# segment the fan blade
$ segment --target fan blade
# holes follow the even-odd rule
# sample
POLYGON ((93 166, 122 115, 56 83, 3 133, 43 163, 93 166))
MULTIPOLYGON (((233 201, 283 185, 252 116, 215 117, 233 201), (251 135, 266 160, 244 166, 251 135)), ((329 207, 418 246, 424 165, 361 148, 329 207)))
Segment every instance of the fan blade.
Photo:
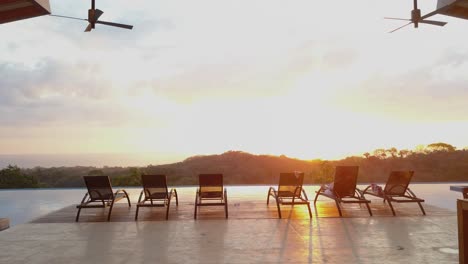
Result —
POLYGON ((384 19, 395 20, 412 21, 410 20, 412 19, 408 19, 396 18, 388 17, 384 17, 384 19))
POLYGON ((91 23, 89 23, 84 32, 90 32, 92 28, 92 27, 91 23))
POLYGON ((97 21, 100 16, 104 13, 102 10, 98 9, 96 9, 94 13, 94 21, 97 21))
POLYGON ((433 16, 439 13, 440 12, 440 8, 439 10, 436 10, 425 15, 421 16, 421 20, 422 20, 431 16, 433 16))
POLYGON ((422 23, 429 24, 439 26, 444 26, 448 23, 446 22, 437 21, 429 20, 422 20, 417 22, 422 23))
POLYGON ((110 26, 120 27, 121 28, 131 29, 134 27, 131 25, 121 24, 117 23, 102 21, 96 21, 96 23, 102 24, 110 26))
POLYGON ((446 5, 441 8, 438 9, 427 14, 423 16, 421 16, 421 20, 422 20, 431 16, 433 16, 439 14, 440 14, 448 9, 452 7, 452 5, 450 4, 448 5, 446 5))
POLYGON ((391 31, 387 33, 392 33, 398 30, 411 24, 413 23, 411 22, 409 23, 408 23, 391 31))

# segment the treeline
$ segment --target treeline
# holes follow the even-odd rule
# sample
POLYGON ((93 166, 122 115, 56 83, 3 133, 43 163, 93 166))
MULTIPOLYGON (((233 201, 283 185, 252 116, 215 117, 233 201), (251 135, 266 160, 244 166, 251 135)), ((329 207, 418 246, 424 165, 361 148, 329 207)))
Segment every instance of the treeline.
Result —
POLYGON ((284 156, 260 155, 255 155, 239 151, 229 151, 219 155, 195 156, 178 163, 154 166, 138 167, 106 167, 100 168, 83 166, 22 169, 11 165, 4 169, 0 170, 0 188, 72 187, 84 187, 82 175, 109 175, 114 186, 140 186, 140 174, 163 174, 167 175, 169 186, 198 185, 198 173, 224 173, 225 183, 229 185, 242 184, 277 184, 280 172, 299 171, 305 172, 305 184, 318 184, 332 181, 335 165, 356 165, 360 167, 359 176, 359 182, 365 183, 372 182, 385 182, 391 170, 415 170, 413 181, 418 182, 443 182, 468 181, 468 150, 457 150, 451 145, 444 143, 434 143, 414 150, 380 149, 375 150, 373 154, 367 153, 360 157, 355 156, 336 161, 316 160, 305 161, 284 156))

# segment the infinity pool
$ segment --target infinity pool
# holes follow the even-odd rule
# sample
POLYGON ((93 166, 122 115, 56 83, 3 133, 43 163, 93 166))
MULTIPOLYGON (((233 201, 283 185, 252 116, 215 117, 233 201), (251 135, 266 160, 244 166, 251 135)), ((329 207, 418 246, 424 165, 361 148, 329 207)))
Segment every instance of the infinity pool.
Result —
MULTIPOLYGON (((10 219, 10 225, 12 226, 28 222, 36 218, 68 206, 79 203, 86 191, 84 188, 76 188, 72 189, 26 189, 0 190, 0 218, 5 217, 10 219)), ((419 184, 410 184, 410 188, 416 193, 418 197, 425 199, 428 204, 456 211, 456 200, 462 197, 461 193, 454 192, 449 190, 451 185, 467 185, 467 183, 429 183, 419 184)), ((246 186, 227 186, 227 189, 240 195, 252 196, 252 199, 261 199, 266 197, 267 186, 257 186, 250 185, 246 186)), ((132 203, 136 203, 141 188, 133 187, 124 187, 130 194, 132 203)), ((312 199, 315 192, 319 187, 316 185, 306 186, 306 190, 309 195, 309 199, 312 199)), ((179 188, 192 188, 194 187, 176 187, 179 188)), ((362 188, 366 186, 359 186, 362 188)))

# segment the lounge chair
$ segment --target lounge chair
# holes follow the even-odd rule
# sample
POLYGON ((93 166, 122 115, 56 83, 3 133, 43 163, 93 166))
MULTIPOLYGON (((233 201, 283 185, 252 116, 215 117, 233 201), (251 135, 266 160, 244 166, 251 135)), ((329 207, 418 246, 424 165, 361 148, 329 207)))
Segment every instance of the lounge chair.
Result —
POLYGON ((197 208, 200 206, 224 206, 225 210, 225 217, 228 218, 228 209, 227 190, 223 186, 223 174, 199 174, 199 187, 196 192, 195 205, 194 219, 197 219, 197 208))
POLYGON ((176 202, 176 206, 178 206, 178 197, 176 189, 172 189, 168 191, 167 183, 165 175, 142 175, 141 177, 143 188, 141 192, 138 200, 136 212, 135 216, 135 220, 138 220, 139 207, 162 207, 167 206, 166 213, 166 220, 168 219, 168 215, 171 201, 172 197, 175 196, 176 202), (144 198, 142 197, 144 193, 144 198))
POLYGON ((369 194, 383 199, 384 203, 387 200, 394 216, 396 215, 393 207, 392 202, 400 203, 417 202, 423 214, 426 215, 425 211, 421 204, 424 200, 417 197, 408 187, 414 173, 414 171, 392 171, 383 190, 380 186, 374 184, 370 185, 364 190, 363 195, 369 194))
POLYGON ((318 196, 321 195, 335 200, 336 205, 338 209, 339 215, 342 216, 342 212, 340 206, 341 203, 352 203, 365 204, 371 217, 372 216, 372 212, 369 206, 370 200, 365 199, 360 190, 356 187, 357 183, 357 179, 359 167, 357 166, 337 166, 335 172, 334 181, 332 184, 322 185, 320 189, 316 193, 314 201, 314 206, 315 206, 318 196))
POLYGON ((86 208, 104 208, 108 206, 110 207, 109 209, 107 221, 110 221, 112 210, 114 203, 126 197, 129 207, 131 207, 129 196, 125 190, 117 190, 114 194, 111 184, 110 180, 108 176, 85 176, 83 177, 88 191, 83 198, 80 204, 76 206, 78 210, 76 218, 76 222, 78 222, 81 210, 81 209, 86 208))
POLYGON ((270 187, 268 192, 267 199, 267 206, 269 203, 270 196, 273 196, 275 198, 277 206, 279 218, 282 218, 280 207, 280 205, 307 205, 309 213, 310 219, 312 216, 310 206, 307 196, 303 188, 304 173, 280 173, 278 188, 276 191, 274 187, 270 187))

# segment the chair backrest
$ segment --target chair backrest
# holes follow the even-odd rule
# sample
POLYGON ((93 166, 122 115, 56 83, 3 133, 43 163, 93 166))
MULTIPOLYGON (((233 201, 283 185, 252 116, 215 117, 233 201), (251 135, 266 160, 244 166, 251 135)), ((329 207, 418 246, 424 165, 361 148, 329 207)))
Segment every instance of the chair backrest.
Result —
POLYGON ((222 196, 223 188, 223 174, 199 174, 199 187, 200 193, 209 193, 213 195, 219 194, 217 195, 222 196))
POLYGON ((389 177, 385 186, 384 191, 387 195, 403 195, 407 192, 406 191, 414 173, 414 171, 392 171, 389 177))
POLYGON ((304 177, 304 173, 302 172, 294 172, 290 173, 280 173, 279 183, 278 188, 278 196, 287 197, 300 197, 301 195, 302 188, 304 177))
POLYGON ((145 195, 146 198, 159 199, 164 199, 168 197, 168 191, 167 184, 166 175, 141 175, 141 178, 144 191, 145 195))
POLYGON ((359 168, 358 166, 337 166, 335 172, 333 189, 339 197, 343 197, 354 196, 356 188, 358 172, 359 168))
POLYGON ((92 200, 108 200, 113 198, 113 192, 110 180, 108 176, 83 176, 88 192, 92 200))

